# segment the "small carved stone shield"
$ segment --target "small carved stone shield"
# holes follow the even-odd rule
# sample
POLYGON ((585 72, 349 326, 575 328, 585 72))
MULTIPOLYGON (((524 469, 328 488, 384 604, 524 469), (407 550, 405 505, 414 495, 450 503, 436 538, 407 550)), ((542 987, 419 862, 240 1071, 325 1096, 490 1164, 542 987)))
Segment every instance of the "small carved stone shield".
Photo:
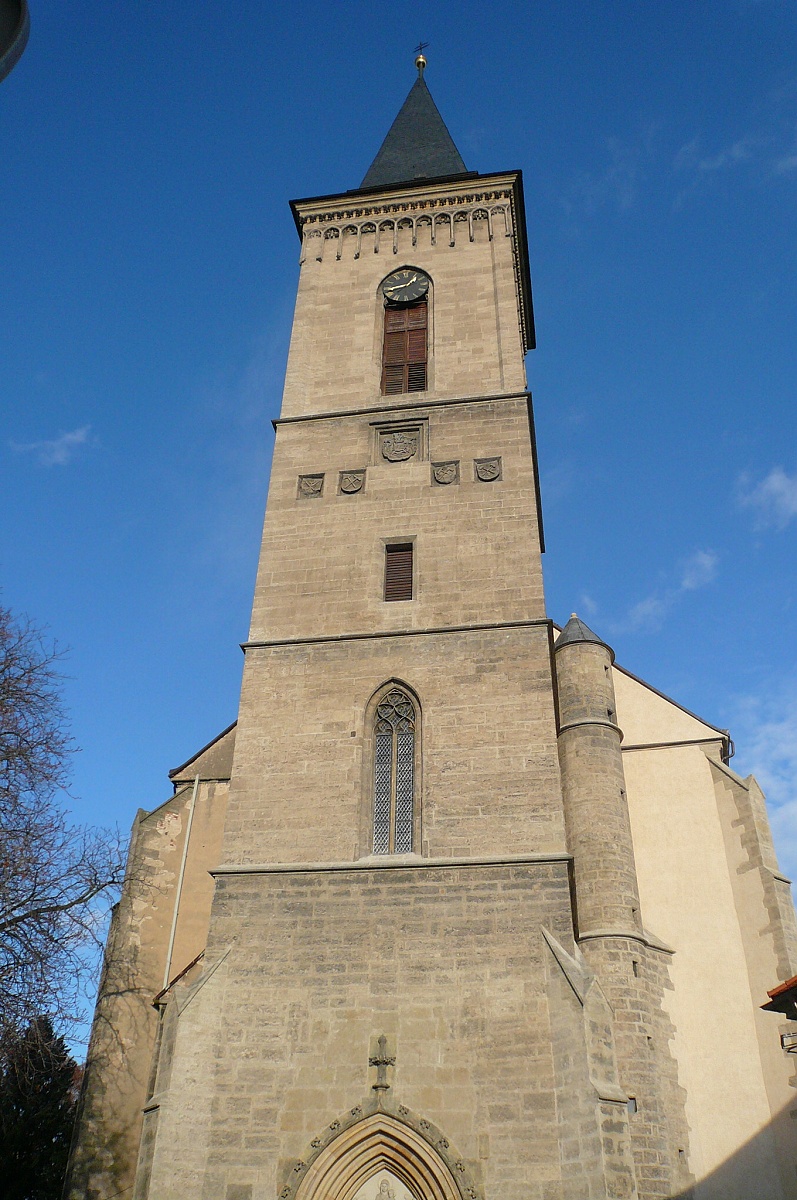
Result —
POLYGON ((342 472, 340 476, 340 491, 346 494, 353 494, 359 492, 362 488, 364 484, 364 472, 360 471, 352 471, 350 472, 342 472))
POLYGON ((322 475, 312 475, 300 476, 298 488, 300 496, 308 498, 320 496, 322 492, 324 476, 322 475))
POLYGON ((408 430, 404 431, 397 431, 383 435, 381 446, 382 454, 385 459, 391 462, 405 461, 416 455, 418 449, 419 439, 418 430, 408 430))
POLYGON ((458 462, 446 462, 442 463, 433 464, 433 477, 435 482, 440 485, 447 485, 456 482, 458 475, 458 462))
POLYGON ((486 482, 493 481, 499 478, 501 473, 501 463, 500 458, 488 458, 490 459, 475 460, 475 469, 477 477, 480 481, 486 482))

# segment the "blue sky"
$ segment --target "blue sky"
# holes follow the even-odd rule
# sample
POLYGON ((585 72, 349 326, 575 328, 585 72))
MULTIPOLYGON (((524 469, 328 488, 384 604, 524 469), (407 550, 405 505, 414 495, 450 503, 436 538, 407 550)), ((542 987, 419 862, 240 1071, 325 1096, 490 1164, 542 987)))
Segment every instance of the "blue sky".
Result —
POLYGON ((3 603, 44 623, 70 651, 67 693, 77 743, 73 807, 78 819, 129 825, 137 807, 152 807, 170 793, 166 773, 234 719, 272 445, 270 421, 278 412, 297 273, 298 244, 287 201, 357 186, 413 81, 413 46, 429 40, 427 81, 469 169, 524 171, 539 350, 529 357, 541 462, 549 613, 562 623, 574 608, 615 646, 619 661, 735 737, 739 773, 755 771, 768 792, 783 867, 797 872, 797 561, 797 308, 795 304, 797 156, 797 8, 788 0, 541 1, 534 3, 305 3, 299 8, 243 0, 231 10, 199 0, 144 5, 107 0, 64 6, 35 0, 29 49, 0 89, 2 235, 0 576, 3 603))

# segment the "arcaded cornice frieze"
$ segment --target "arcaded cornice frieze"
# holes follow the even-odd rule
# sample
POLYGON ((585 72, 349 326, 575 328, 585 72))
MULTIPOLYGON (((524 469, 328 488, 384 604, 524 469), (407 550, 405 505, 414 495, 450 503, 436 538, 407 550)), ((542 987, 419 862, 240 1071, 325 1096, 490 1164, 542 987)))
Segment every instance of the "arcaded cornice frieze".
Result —
POLYGON ((398 255, 400 230, 410 231, 412 247, 417 247, 421 238, 426 245, 456 248, 458 244, 474 241, 477 222, 485 221, 489 241, 502 236, 511 239, 521 337, 526 346, 529 323, 519 240, 515 233, 519 228, 515 175, 484 179, 480 188, 470 179, 458 185, 430 185, 421 192, 415 189, 372 196, 347 203, 346 195, 296 202, 293 207, 301 235, 301 265, 311 258, 321 263, 327 259, 360 258, 363 253, 398 255))
POLYGON ((398 252, 398 236, 401 227, 412 231, 412 246, 417 245, 419 230, 429 228, 431 245, 446 244, 455 248, 459 229, 464 236, 466 228, 469 242, 474 240, 474 222, 481 219, 486 220, 490 241, 498 233, 511 237, 515 228, 511 189, 496 189, 462 195, 437 196, 413 201, 388 201, 343 209, 310 213, 301 217, 302 239, 301 262, 311 256, 321 261, 334 245, 335 259, 341 259, 346 248, 351 248, 354 258, 359 258, 363 248, 363 236, 374 234, 373 252, 398 252))

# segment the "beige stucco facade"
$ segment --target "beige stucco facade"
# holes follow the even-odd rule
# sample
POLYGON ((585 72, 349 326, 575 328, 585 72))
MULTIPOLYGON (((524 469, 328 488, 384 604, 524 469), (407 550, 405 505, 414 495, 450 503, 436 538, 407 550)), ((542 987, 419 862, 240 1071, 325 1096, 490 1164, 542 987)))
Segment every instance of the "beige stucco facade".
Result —
POLYGON ((794 974, 795 945, 789 882, 778 870, 761 792, 752 776, 743 781, 722 761, 723 734, 698 719, 629 674, 615 671, 619 722, 624 731, 624 765, 642 905, 649 927, 673 949, 671 972, 673 986, 664 1003, 675 1027, 674 1049, 684 1090, 695 1174, 708 1180, 698 1195, 713 1200, 726 1196, 791 1195, 795 1187, 794 1152, 795 1065, 780 1047, 778 1032, 784 1019, 760 1009, 766 998, 762 981, 788 978, 794 974))
POLYGON ((797 972, 797 936, 787 881, 778 873, 759 788, 727 767, 727 737, 615 665, 611 649, 576 619, 559 634, 545 612, 536 456, 523 353, 533 342, 520 177, 514 173, 417 181, 294 204, 301 241, 299 287, 236 725, 172 775, 176 795, 135 822, 128 878, 112 931, 66 1196, 157 1200, 581 1200, 691 1196, 695 1200, 786 1200, 797 1196, 793 1071, 779 1044, 780 1017, 760 1010, 768 989, 797 972), (401 267, 427 279, 427 388, 399 395, 381 395, 384 279, 401 267), (387 546, 412 546, 412 597, 386 601, 387 546))

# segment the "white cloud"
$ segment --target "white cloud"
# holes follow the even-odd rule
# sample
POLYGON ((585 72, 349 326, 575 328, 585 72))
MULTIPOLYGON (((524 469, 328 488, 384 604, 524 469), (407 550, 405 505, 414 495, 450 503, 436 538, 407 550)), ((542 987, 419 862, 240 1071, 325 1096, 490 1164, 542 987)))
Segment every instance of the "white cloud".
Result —
POLYGON ((797 170, 797 153, 790 153, 777 160, 774 165, 774 170, 776 174, 786 174, 791 172, 797 170))
POLYGON ((728 147, 709 157, 700 159, 697 163, 697 169, 702 172, 710 172, 747 163, 753 158, 755 152, 763 146, 765 139, 751 135, 747 135, 738 139, 728 147))
POLYGON ((797 878, 797 683, 772 690, 765 698, 749 697, 741 699, 733 733, 738 746, 738 754, 731 764, 741 775, 754 774, 766 795, 775 845, 781 867, 791 878, 797 878))
POLYGON ((715 552, 698 550, 683 564, 679 592, 697 590, 710 584, 716 577, 719 559, 715 552))
POLYGON ((748 475, 743 475, 739 481, 739 503, 756 511, 758 527, 774 527, 783 530, 797 515, 797 475, 791 476, 781 467, 777 466, 772 469, 766 477, 753 487, 748 475))
POLYGON ((588 617, 593 618, 598 614, 598 605, 591 595, 585 592, 581 594, 580 603, 580 610, 586 613, 588 617))
POLYGON ((793 797, 790 801, 774 806, 768 798, 767 803, 769 811, 770 822, 776 853, 781 870, 792 880, 797 879, 797 797, 793 797))
POLYGON ((542 473, 541 480, 541 488, 546 507, 552 507, 558 504, 572 492, 573 488, 575 473, 571 464, 563 461, 549 468, 542 473))
MULTIPOLYGON (((787 136, 790 144, 774 159, 773 170, 776 175, 787 175, 797 170, 797 122, 792 118, 784 125, 788 131, 787 136)), ((783 97, 792 111, 795 92, 797 92, 797 81, 794 81, 783 97)))
POLYGON ((693 170, 700 160, 700 137, 697 135, 682 146, 677 152, 674 159, 673 165, 675 172, 693 170))
POLYGON ((673 156, 672 167, 674 174, 683 180, 684 185, 675 198, 675 207, 680 208, 689 195, 702 193, 724 175, 739 168, 749 171, 751 177, 763 181, 797 172, 797 130, 793 118, 793 86, 769 93, 765 106, 757 109, 751 130, 737 137, 727 145, 713 148, 704 146, 702 135, 698 133, 682 145, 673 156))
POLYGON ((636 202, 647 164, 651 161, 658 132, 657 126, 653 125, 639 131, 628 142, 614 136, 605 140, 605 164, 595 172, 582 172, 562 200, 563 207, 570 216, 583 211, 590 213, 605 205, 627 212, 636 202))
POLYGON ((653 593, 630 608, 624 627, 634 631, 646 629, 655 630, 660 628, 668 611, 672 606, 671 593, 653 593))
POLYGON ((717 575, 719 556, 713 550, 698 550, 680 564, 679 580, 677 584, 659 588, 631 607, 625 619, 614 626, 613 632, 655 630, 659 629, 670 612, 683 598, 687 593, 706 587, 713 582, 717 575))
POLYGON ((91 430, 91 425, 86 425, 70 432, 66 432, 51 440, 46 440, 25 444, 10 443, 16 452, 22 453, 29 452, 34 454, 40 464, 47 467, 67 465, 73 459, 78 448, 87 444, 91 430))

